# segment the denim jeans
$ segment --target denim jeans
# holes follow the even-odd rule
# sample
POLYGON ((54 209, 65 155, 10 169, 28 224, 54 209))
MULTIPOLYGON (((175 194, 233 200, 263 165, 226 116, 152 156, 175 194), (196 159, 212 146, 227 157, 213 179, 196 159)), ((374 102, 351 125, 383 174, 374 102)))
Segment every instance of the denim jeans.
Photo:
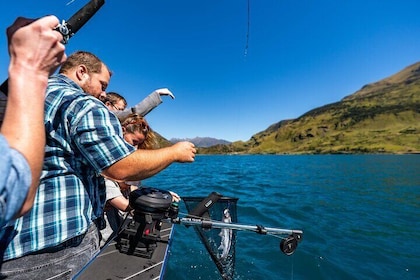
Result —
POLYGON ((74 238, 57 246, 45 249, 23 257, 7 261, 2 264, 1 279, 26 279, 48 279, 52 280, 59 279, 71 279, 88 264, 91 259, 99 252, 99 236, 97 226, 92 222, 87 232, 79 237, 74 238))

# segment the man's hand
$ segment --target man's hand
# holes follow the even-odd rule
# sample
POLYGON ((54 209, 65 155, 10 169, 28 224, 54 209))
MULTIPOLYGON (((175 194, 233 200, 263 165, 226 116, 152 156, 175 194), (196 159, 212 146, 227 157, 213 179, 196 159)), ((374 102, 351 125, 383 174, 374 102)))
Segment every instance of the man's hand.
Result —
POLYGON ((167 88, 161 88, 163 89, 158 89, 154 91, 156 92, 161 96, 170 96, 173 100, 175 97, 171 91, 167 88))
POLYGON ((20 17, 7 29, 7 35, 9 43, 9 52, 11 60, 10 67, 17 67, 17 69, 26 69, 36 74, 38 73, 47 76, 51 74, 58 68, 60 64, 66 60, 65 47, 61 42, 63 38, 61 34, 53 29, 60 23, 55 16, 47 16, 36 20, 20 17))
POLYGON ((175 144, 170 147, 170 149, 173 149, 173 152, 175 156, 175 161, 180 162, 193 162, 195 158, 196 150, 194 144, 190 142, 186 141, 182 141, 175 144))

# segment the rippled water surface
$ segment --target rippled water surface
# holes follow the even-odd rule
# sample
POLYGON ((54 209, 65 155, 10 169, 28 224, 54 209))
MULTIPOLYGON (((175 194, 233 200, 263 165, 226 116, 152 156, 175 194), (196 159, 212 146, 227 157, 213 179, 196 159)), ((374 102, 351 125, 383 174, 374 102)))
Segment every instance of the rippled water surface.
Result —
MULTIPOLYGON (((301 156, 248 155, 244 156, 198 156, 193 164, 174 164, 158 175, 143 182, 144 185, 172 190, 183 196, 207 196, 212 190, 227 196, 238 197, 238 223, 273 227, 300 229, 304 231, 303 239, 293 256, 287 256, 279 251, 279 239, 250 232, 238 232, 236 247, 236 279, 416 279, 420 279, 420 155, 327 155, 301 156)), ((218 272, 193 229, 176 225, 175 233, 165 279, 220 279, 218 272)), ((184 206, 180 211, 186 211, 184 206)))

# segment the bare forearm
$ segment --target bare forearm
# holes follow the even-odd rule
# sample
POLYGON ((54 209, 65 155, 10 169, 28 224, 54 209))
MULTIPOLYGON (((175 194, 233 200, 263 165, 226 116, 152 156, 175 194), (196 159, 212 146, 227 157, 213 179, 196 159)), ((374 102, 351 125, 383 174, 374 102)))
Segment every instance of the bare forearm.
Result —
POLYGON ((20 65, 14 65, 12 60, 9 69, 9 89, 8 102, 2 127, 1 132, 8 141, 9 145, 23 154, 27 160, 31 170, 32 182, 27 199, 21 211, 22 213, 28 210, 32 204, 39 181, 44 156, 45 138, 45 132, 43 123, 44 113, 44 96, 48 78, 45 74, 40 75, 20 65))
POLYGON ((108 201, 113 207, 119 210, 124 211, 126 212, 130 210, 129 205, 129 200, 122 196, 118 196, 120 197, 116 197, 108 201))
POLYGON ((23 154, 29 165, 32 177, 31 184, 26 200, 18 215, 22 215, 29 210, 33 203, 38 184, 44 156, 45 136, 43 117, 44 111, 45 90, 47 85, 49 75, 54 72, 61 63, 66 60, 65 48, 61 41, 63 37, 59 32, 53 31, 60 21, 54 16, 47 16, 36 20, 29 19, 21 17, 17 18, 13 24, 7 28, 8 48, 10 58, 8 88, 8 100, 1 131, 11 147, 23 154))
POLYGON ((132 181, 141 180, 153 176, 167 167, 174 162, 193 162, 196 151, 193 144, 188 142, 180 142, 170 147, 154 150, 144 150, 142 149, 138 150, 129 156, 119 161, 103 172, 104 176, 117 180, 126 181, 132 181))
POLYGON ((138 150, 132 154, 128 157, 118 162, 109 168, 104 173, 105 175, 117 180, 128 181, 132 181, 145 179, 150 177, 156 174, 168 166, 175 161, 173 156, 171 152, 167 147, 163 149, 155 150, 138 150))

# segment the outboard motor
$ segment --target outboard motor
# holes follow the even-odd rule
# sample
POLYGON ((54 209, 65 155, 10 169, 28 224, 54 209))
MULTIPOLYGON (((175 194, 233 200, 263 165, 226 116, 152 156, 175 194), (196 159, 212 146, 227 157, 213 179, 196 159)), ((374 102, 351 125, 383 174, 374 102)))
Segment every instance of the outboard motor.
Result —
POLYGON ((130 207, 134 210, 134 216, 120 235, 120 239, 118 244, 120 252, 147 258, 151 258, 154 251, 157 246, 156 242, 160 240, 160 232, 163 219, 169 218, 174 219, 178 216, 178 206, 176 203, 172 203, 172 195, 167 191, 149 187, 142 187, 130 193, 129 200, 130 207))

